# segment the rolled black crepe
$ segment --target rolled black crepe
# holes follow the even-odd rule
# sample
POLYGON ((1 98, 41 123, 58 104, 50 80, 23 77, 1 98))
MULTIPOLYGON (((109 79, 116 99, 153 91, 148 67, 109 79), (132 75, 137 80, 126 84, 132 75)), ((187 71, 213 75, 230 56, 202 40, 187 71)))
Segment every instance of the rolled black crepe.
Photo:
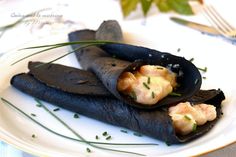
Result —
MULTIPOLYGON (((120 26, 117 21, 113 20, 107 20, 109 21, 104 21, 100 26, 97 31, 87 29, 80 31, 76 31, 72 33, 69 34, 69 40, 71 41, 90 40, 95 40, 95 38, 98 40, 107 40, 111 41, 122 42, 123 40, 122 30, 121 30, 120 26)), ((88 70, 89 69, 92 62, 96 59, 100 57, 106 57, 110 56, 97 46, 89 46, 89 47, 81 49, 82 50, 77 51, 76 56, 81 66, 84 70, 88 70)), ((80 47, 80 45, 71 45, 72 49, 74 50, 80 47)))
MULTIPOLYGON (((163 108, 148 110, 139 109, 128 105, 121 101, 109 95, 105 96, 97 95, 96 94, 91 87, 86 90, 90 90, 93 95, 82 93, 84 94, 77 94, 71 93, 61 88, 67 89, 67 87, 57 87, 57 81, 52 81, 49 83, 43 83, 42 80, 51 80, 54 75, 48 75, 42 71, 35 75, 36 72, 24 73, 16 75, 11 79, 11 84, 16 88, 25 93, 58 106, 104 122, 123 127, 133 130, 158 139, 170 144, 182 143, 190 141, 208 132, 215 124, 220 117, 221 113, 221 103, 225 96, 221 90, 210 90, 204 91, 202 90, 198 92, 190 99, 188 101, 196 103, 207 103, 216 106, 217 110, 217 117, 214 121, 208 122, 202 126, 198 126, 196 131, 184 136, 176 135, 171 118, 168 114, 167 108, 163 108), (49 78, 39 80, 41 74, 49 78)), ((77 71, 76 73, 80 75, 80 78, 86 78, 87 81, 92 82, 95 80, 91 77, 87 78, 87 76, 92 74, 86 71, 77 71)), ((47 66, 56 67, 63 72, 68 70, 69 67, 67 67, 60 65, 44 65, 47 66)), ((103 89, 102 84, 98 83, 96 89, 103 89)), ((84 89, 84 88, 88 87, 87 84, 80 84, 80 88, 84 89)), ((43 71, 48 72, 46 71, 52 72, 50 68, 43 68, 43 71)), ((74 71, 74 68, 70 69, 74 71)))
POLYGON ((86 95, 107 96, 113 96, 103 85, 101 81, 98 79, 96 77, 93 73, 75 68, 57 64, 48 64, 50 65, 40 62, 29 62, 28 67, 30 71, 28 72, 40 81, 45 83, 48 86, 67 92, 77 94, 86 95))
MULTIPOLYGON (((142 47, 135 46, 123 44, 109 44, 100 47, 106 51, 101 52, 101 49, 93 47, 81 50, 76 52, 76 55, 81 65, 85 70, 89 70, 96 74, 96 75, 103 83, 106 88, 117 98, 132 106, 145 109, 151 109, 165 105, 167 105, 185 100, 191 97, 196 92, 200 89, 201 83, 201 76, 197 68, 190 62, 181 57, 174 56, 168 53, 164 53, 154 50, 142 47), (177 73, 177 82, 181 85, 174 91, 182 96, 168 96, 161 100, 157 103, 153 105, 144 105, 137 102, 134 99, 127 95, 123 94, 117 90, 117 83, 120 76, 123 72, 127 71, 131 72, 137 70, 140 66, 149 64, 154 65, 159 65, 170 68, 173 72, 177 73), (118 53, 135 56, 135 51, 139 55, 131 62, 112 57, 110 57, 114 54, 118 53), (149 56, 152 55, 151 59, 145 55, 149 56), (111 55, 106 55, 107 52, 111 55)), ((81 30, 73 32, 69 34, 69 41, 90 40, 108 40, 115 41, 122 38, 121 30, 118 23, 113 21, 104 21, 97 31, 97 32, 90 30, 81 30), (115 29, 110 29, 111 25, 115 29)), ((72 50, 77 48, 81 45, 72 45, 72 50)), ((119 54, 118 56, 122 58, 119 54)))

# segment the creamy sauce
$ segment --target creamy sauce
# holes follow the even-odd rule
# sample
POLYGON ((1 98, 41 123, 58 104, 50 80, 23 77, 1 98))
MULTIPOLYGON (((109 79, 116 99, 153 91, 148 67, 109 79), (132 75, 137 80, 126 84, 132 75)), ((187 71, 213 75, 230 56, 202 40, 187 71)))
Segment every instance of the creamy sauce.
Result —
POLYGON ((169 115, 171 116, 176 132, 182 135, 185 135, 190 133, 196 129, 196 127, 200 125, 204 125, 207 121, 211 121, 215 119, 217 117, 216 110, 215 106, 207 104, 201 104, 193 105, 193 106, 188 102, 183 102, 185 103, 180 103, 175 106, 170 107, 169 110, 169 115))
POLYGON ((160 100, 167 96, 170 92, 171 93, 176 86, 177 85, 176 80, 176 74, 164 67, 151 65, 143 65, 145 66, 141 66, 139 70, 135 71, 134 73, 128 72, 124 72, 120 77, 118 81, 117 87, 118 91, 122 92, 124 94, 129 95, 134 98, 136 102, 147 105, 151 105, 155 104, 160 100))

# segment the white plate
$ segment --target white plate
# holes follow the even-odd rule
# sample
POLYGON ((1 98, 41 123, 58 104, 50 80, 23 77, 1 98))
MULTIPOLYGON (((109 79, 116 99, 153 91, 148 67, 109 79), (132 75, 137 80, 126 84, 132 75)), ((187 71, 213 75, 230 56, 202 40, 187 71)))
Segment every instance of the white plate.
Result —
MULTIPOLYGON (((94 136, 99 135, 101 141, 107 142, 101 135, 105 130, 113 137, 109 142, 128 142, 145 143, 150 142, 160 144, 157 146, 107 146, 111 148, 141 153, 150 156, 194 156, 220 148, 236 141, 236 117, 235 113, 236 107, 236 101, 235 97, 236 87, 232 85, 236 77, 233 73, 236 66, 236 62, 234 62, 235 54, 235 48, 231 45, 220 40, 205 36, 194 32, 190 36, 200 43, 196 45, 194 41, 187 44, 182 44, 189 41, 186 34, 180 41, 178 37, 173 37, 169 40, 157 36, 163 33, 157 30, 152 36, 148 36, 154 29, 143 29, 144 26, 136 27, 134 31, 141 30, 145 32, 139 34, 131 32, 132 26, 128 24, 122 24, 130 33, 125 33, 128 40, 133 43, 150 46, 155 48, 159 47, 162 51, 171 51, 181 56, 188 58, 194 57, 196 65, 208 67, 208 73, 202 74, 208 78, 203 81, 203 89, 220 88, 225 92, 226 99, 223 103, 223 109, 224 115, 210 132, 203 136, 187 144, 168 146, 162 142, 146 136, 140 137, 134 136, 132 130, 127 134, 120 132, 121 128, 110 125, 82 116, 78 119, 73 118, 74 113, 62 109, 55 113, 59 116, 84 137, 88 140, 96 141, 94 136), (176 51, 179 45, 181 49, 180 53, 176 51), (210 44, 217 44, 214 47, 210 44), (217 48, 221 47, 222 52, 217 48), (170 47, 169 41, 172 43, 170 47), (200 41, 205 40, 205 42, 200 41)), ((117 153, 96 149, 83 144, 65 139, 57 136, 40 127, 24 116, 0 101, 0 139, 18 148, 36 155, 53 157, 91 156, 127 156, 127 154, 117 153), (92 153, 87 154, 86 150, 87 146, 91 149, 92 153), (32 134, 36 134, 36 138, 31 138, 32 134)), ((33 113, 37 115, 36 119, 52 129, 65 135, 75 137, 58 122, 41 108, 36 107, 36 103, 32 97, 26 95, 10 86, 10 80, 13 75, 18 73, 27 71, 27 62, 29 59, 23 61, 13 66, 9 65, 16 60, 28 54, 35 52, 35 49, 22 52, 18 52, 14 51, 3 56, 0 60, 0 72, 1 76, 0 85, 0 96, 5 98, 29 114, 33 113)), ((49 61, 67 51, 66 47, 58 50, 54 50, 33 57, 29 60, 40 61, 49 61)), ((61 35, 43 39, 27 46, 61 42, 66 41, 66 37, 61 35)), ((79 66, 73 54, 64 58, 57 63, 78 67, 79 66)), ((45 103, 52 111, 57 106, 45 103)), ((156 25, 152 25, 152 28, 156 25)))

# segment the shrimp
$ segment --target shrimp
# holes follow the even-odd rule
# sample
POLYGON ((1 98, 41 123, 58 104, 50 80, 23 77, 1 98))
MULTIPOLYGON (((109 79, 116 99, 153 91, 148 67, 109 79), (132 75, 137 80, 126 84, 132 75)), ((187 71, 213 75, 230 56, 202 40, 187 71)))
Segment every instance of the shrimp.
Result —
POLYGON ((215 119, 216 117, 216 110, 215 106, 207 104, 197 104, 192 106, 189 102, 183 102, 185 103, 180 103, 175 106, 170 107, 169 110, 169 114, 171 117, 175 128, 177 132, 184 135, 191 132, 194 129, 189 126, 194 124, 194 121, 197 126, 201 125, 204 125, 207 121, 211 121, 215 119), (186 121, 186 119, 190 119, 190 121, 186 121), (190 118, 186 118, 186 114, 188 117, 190 118))

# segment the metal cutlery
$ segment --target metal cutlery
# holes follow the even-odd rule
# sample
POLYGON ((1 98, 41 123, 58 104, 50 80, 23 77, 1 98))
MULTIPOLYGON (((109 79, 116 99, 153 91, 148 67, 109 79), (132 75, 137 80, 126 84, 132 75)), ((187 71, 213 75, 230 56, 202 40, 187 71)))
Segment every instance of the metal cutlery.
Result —
POLYGON ((226 21, 212 5, 208 5, 203 7, 203 13, 204 15, 211 24, 221 35, 230 40, 236 41, 236 28, 234 27, 226 21))

